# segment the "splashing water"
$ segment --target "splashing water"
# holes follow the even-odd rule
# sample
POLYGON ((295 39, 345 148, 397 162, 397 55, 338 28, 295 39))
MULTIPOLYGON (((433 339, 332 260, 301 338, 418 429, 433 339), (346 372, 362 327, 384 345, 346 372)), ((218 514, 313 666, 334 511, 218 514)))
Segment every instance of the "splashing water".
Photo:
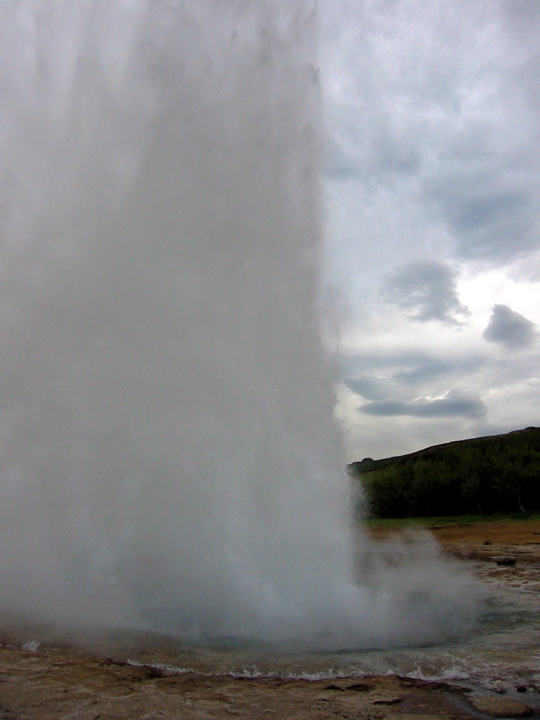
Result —
MULTIPOLYGON (((382 562, 358 583, 355 578, 347 483, 339 471, 339 439, 333 420, 334 366, 322 342, 320 209, 318 179, 318 87, 314 68, 316 23, 312 2, 263 0, 109 1, 20 0, 0 7, 0 150, 2 154, 0 288, 0 580, 2 605, 54 620, 144 626, 190 637, 239 636, 274 640, 293 639, 333 647, 412 641, 460 625, 470 614, 466 579, 450 570, 433 546, 421 551, 426 570, 407 560, 399 571, 382 562)), ((371 552, 361 536, 360 555, 371 552)))

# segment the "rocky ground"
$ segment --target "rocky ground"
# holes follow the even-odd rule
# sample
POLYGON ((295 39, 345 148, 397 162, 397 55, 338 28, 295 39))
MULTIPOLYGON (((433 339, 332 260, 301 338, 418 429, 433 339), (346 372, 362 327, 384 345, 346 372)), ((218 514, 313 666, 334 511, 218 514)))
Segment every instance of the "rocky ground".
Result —
MULTIPOLYGON (((118 644, 118 651, 109 655, 97 645, 81 647, 51 635, 47 640, 42 627, 39 632, 44 641, 37 645, 28 642, 29 628, 12 619, 4 618, 0 625, 0 720, 90 720, 179 718, 197 720, 235 716, 239 718, 302 718, 316 720, 339 718, 407 719, 540 716, 540 710, 523 687, 523 700, 487 692, 481 696, 443 682, 429 682, 398 676, 376 676, 327 680, 292 680, 273 678, 241 678, 216 674, 208 675, 164 669, 144 660, 139 664, 128 663, 129 641, 118 644)), ((510 586, 537 582, 540 564, 540 521, 452 526, 438 526, 430 529, 449 552, 473 560, 480 575, 487 578, 494 574, 510 586)), ((385 536, 381 530, 375 536, 385 536)))

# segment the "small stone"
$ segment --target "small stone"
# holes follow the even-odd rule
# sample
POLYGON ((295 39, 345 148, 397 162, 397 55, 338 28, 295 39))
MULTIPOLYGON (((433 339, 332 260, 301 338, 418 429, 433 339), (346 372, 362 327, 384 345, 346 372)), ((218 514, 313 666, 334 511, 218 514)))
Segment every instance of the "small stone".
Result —
POLYGON ((373 700, 373 705, 393 705, 399 703, 403 701, 403 697, 399 696, 393 696, 395 697, 376 699, 378 700, 373 700))
POLYGON ((527 692, 529 686, 521 684, 516 686, 516 691, 519 693, 523 693, 527 692))
POLYGON ((493 558, 497 565, 502 566, 512 566, 516 564, 516 558, 511 556, 501 556, 493 558))
POLYGON ((472 698, 471 702, 474 708, 478 711, 494 717, 505 718, 509 718, 526 717, 532 715, 533 711, 527 704, 509 698, 493 697, 472 698))
POLYGON ((346 689, 358 692, 369 691, 370 689, 370 685, 366 683, 358 682, 351 685, 346 686, 346 689))

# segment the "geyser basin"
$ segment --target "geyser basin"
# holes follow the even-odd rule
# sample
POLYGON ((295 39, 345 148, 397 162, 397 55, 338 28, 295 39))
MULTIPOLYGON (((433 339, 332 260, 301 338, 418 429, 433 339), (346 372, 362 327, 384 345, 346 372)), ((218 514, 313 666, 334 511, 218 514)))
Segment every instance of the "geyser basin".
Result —
MULTIPOLYGON (((321 339, 321 290, 317 112, 318 90, 314 64, 315 13, 312 2, 106 1, 75 3, 22 1, 0 7, 1 150, 3 155, 0 380, 2 423, 0 531, 1 604, 48 618, 153 628, 191 637, 234 636, 307 642, 333 647, 425 640, 447 622, 451 631, 471 618, 467 580, 458 573, 443 585, 403 586, 404 574, 378 565, 365 580, 355 581, 347 483, 339 472, 339 443, 332 417, 334 368, 321 339)), ((440 571, 443 561, 432 548, 430 565, 440 571)))

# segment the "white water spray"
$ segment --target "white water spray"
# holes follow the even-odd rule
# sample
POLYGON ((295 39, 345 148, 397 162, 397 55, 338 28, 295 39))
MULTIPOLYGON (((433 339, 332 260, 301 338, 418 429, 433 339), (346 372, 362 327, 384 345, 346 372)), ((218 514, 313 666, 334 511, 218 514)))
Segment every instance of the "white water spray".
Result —
POLYGON ((267 639, 294 639, 330 646, 374 644, 424 638, 436 630, 449 607, 458 626, 461 606, 442 582, 393 576, 380 569, 358 585, 354 579, 347 484, 339 472, 339 444, 332 416, 334 371, 321 340, 320 243, 316 72, 313 65, 316 31, 313 4, 307 1, 239 0, 86 0, 21 0, 0 7, 0 150, 2 154, 0 284, 0 581, 2 605, 55 620, 121 624, 158 629, 191 637, 240 636, 267 639))

